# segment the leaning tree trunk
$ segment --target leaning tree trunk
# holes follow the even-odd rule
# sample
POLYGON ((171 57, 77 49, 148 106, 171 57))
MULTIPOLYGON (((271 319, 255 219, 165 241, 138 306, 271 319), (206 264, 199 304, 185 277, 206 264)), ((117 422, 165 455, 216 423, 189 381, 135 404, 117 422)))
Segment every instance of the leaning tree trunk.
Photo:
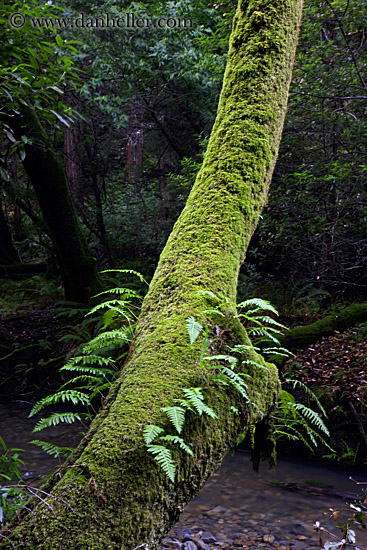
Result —
POLYGON ((99 290, 99 284, 96 263, 92 253, 89 249, 74 207, 67 183, 64 169, 60 160, 54 151, 51 143, 46 133, 43 129, 34 110, 28 106, 20 105, 18 114, 7 117, 7 122, 18 140, 24 134, 28 140, 25 146, 26 155, 22 163, 35 191, 48 232, 54 246, 61 270, 66 299, 71 301, 87 303, 92 294, 99 290))
MULTIPOLYGON (((142 308, 131 356, 90 430, 69 461, 46 489, 54 496, 48 499, 48 506, 39 504, 12 533, 10 539, 17 549, 112 550, 131 550, 146 543, 148 549, 157 548, 159 541, 178 518, 179 514, 220 462, 241 431, 261 418, 274 405, 279 389, 277 371, 273 365, 249 368, 249 398, 256 406, 247 404, 236 393, 217 386, 198 361, 200 338, 190 347, 185 325, 187 318, 209 308, 212 298, 197 294, 199 290, 207 290, 234 299, 239 268, 266 197, 281 134, 301 12, 301 0, 240 1, 234 21, 227 67, 216 120, 203 165, 187 203, 166 245, 142 308), (183 438, 192 445, 194 457, 178 453, 175 483, 170 482, 145 448, 142 431, 146 424, 166 425, 161 408, 183 397, 182 388, 202 387, 208 404, 213 407, 219 418, 214 420, 192 415, 185 424, 183 438), (239 415, 232 414, 231 405, 242 411, 239 415)), ((218 328, 236 343, 249 343, 241 324, 227 316, 218 328)), ((213 340, 214 352, 220 348, 219 341, 213 340)), ((265 363, 257 355, 257 362, 265 363)), ((3 546, 10 548, 9 540, 3 546)))

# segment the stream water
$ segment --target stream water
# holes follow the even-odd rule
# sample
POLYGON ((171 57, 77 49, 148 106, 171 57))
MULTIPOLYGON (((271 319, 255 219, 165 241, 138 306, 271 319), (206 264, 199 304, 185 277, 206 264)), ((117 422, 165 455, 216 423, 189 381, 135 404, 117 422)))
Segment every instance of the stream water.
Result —
MULTIPOLYGON (((208 481, 198 496, 189 504, 181 515, 180 520, 162 543, 161 549, 205 550, 209 548, 263 550, 274 548, 281 550, 317 550, 320 546, 313 525, 317 521, 334 533, 338 532, 336 525, 343 525, 343 514, 336 522, 330 518, 330 507, 334 510, 345 507, 345 499, 327 495, 309 493, 299 490, 288 490, 275 482, 294 483, 303 486, 321 488, 325 491, 332 492, 361 494, 360 488, 349 479, 350 474, 359 481, 367 480, 367 474, 292 459, 280 459, 275 472, 269 472, 265 463, 258 476, 253 472, 248 453, 237 451, 234 456, 228 455, 221 466, 208 481)), ((25 450, 21 457, 26 462, 25 476, 29 479, 35 479, 48 473, 57 467, 58 462, 39 448, 27 442, 38 438, 51 441, 60 446, 74 446, 80 437, 80 431, 73 426, 57 427, 38 434, 31 434, 36 420, 27 418, 32 405, 23 401, 0 406, 0 434, 9 448, 19 447, 25 450)), ((356 527, 357 543, 349 548, 367 549, 367 535, 356 527)), ((337 540, 323 534, 323 540, 337 540)))

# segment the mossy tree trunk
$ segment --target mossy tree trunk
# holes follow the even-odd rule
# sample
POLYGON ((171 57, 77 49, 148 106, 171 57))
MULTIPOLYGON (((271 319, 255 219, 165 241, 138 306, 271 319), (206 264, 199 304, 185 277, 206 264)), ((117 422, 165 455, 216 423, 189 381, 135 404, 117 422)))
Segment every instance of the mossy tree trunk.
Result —
POLYGON ((20 114, 7 117, 7 122, 12 129, 16 138, 20 140, 22 136, 26 136, 24 167, 34 189, 37 197, 48 233, 52 241, 61 270, 66 299, 71 301, 87 303, 92 294, 99 290, 99 283, 95 259, 89 249, 74 207, 68 186, 63 165, 53 149, 52 145, 35 112, 31 107, 19 105, 20 114))
MULTIPOLYGON (((190 347, 185 322, 190 315, 197 316, 211 305, 210 299, 197 293, 204 289, 234 299, 239 268, 266 197, 281 135, 301 12, 301 0, 240 1, 234 21, 227 67, 216 120, 203 165, 186 205, 167 242, 143 306, 131 355, 89 432, 61 472, 47 488, 56 498, 49 499, 50 508, 39 504, 11 534, 11 540, 18 550, 61 548, 65 550, 131 550, 146 542, 149 549, 157 548, 159 541, 178 518, 183 508, 197 492, 220 462, 241 431, 258 420, 272 408, 280 390, 277 372, 273 365, 265 365, 261 357, 252 355, 262 366, 249 369, 249 397, 257 406, 249 405, 237 394, 214 384, 205 368, 197 364, 201 337, 190 347), (216 420, 192 415, 185 424, 183 438, 192 445, 194 457, 177 452, 177 470, 175 482, 171 483, 146 450, 142 434, 146 424, 167 425, 161 407, 174 404, 174 399, 182 398, 182 388, 202 387, 208 404, 213 407, 218 416, 216 420), (231 405, 242 411, 238 415, 232 414, 231 405)), ((228 316, 219 323, 233 343, 249 343, 241 323, 228 316)), ((213 340, 213 348, 219 349, 219 341, 213 340)), ((10 542, 5 541, 2 546, 10 548, 10 542)))

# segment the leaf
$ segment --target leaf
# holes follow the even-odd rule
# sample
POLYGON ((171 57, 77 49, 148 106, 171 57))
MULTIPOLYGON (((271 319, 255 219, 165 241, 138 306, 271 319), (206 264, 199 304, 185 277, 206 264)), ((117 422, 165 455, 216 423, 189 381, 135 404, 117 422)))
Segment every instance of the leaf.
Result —
POLYGON ((61 456, 66 456, 71 453, 74 449, 73 447, 60 447, 48 442, 37 440, 32 440, 31 443, 41 448, 50 455, 55 457, 56 458, 60 457, 61 456))
POLYGON ((30 413, 28 417, 31 417, 48 405, 53 405, 57 403, 64 402, 71 402, 76 405, 90 405, 90 398, 84 393, 74 390, 63 390, 55 393, 42 399, 35 404, 30 413))
POLYGON ((163 446, 157 445, 149 445, 147 448, 148 452, 154 455, 154 460, 158 463, 169 478, 173 483, 175 479, 175 474, 176 468, 172 458, 172 454, 170 450, 163 446))
POLYGON ((161 433, 165 430, 155 425, 147 425, 144 427, 143 434, 145 443, 148 445, 161 433))
POLYGON ((38 421, 32 433, 37 432, 49 427, 57 425, 61 423, 65 423, 70 424, 78 420, 79 422, 81 419, 81 415, 77 413, 67 412, 69 413, 55 413, 46 418, 43 418, 38 421))
POLYGON ((63 42, 62 38, 58 35, 56 35, 56 42, 59 47, 62 47, 63 46, 63 42))
POLYGON ((194 317, 190 316, 186 321, 186 325, 190 340, 190 344, 193 345, 197 338, 200 334, 203 329, 203 327, 200 323, 196 321, 194 317))
POLYGON ((172 406, 174 407, 165 407, 161 409, 166 413, 166 414, 176 429, 176 430, 180 435, 185 419, 185 409, 181 407, 176 407, 172 406))
POLYGON ((215 356, 210 356, 204 357, 204 360, 213 361, 211 360, 225 361, 229 363, 232 369, 233 368, 235 367, 237 363, 237 359, 235 357, 227 355, 213 355, 215 356))
POLYGON ((262 310, 269 311, 273 313, 278 316, 278 312, 268 301, 257 298, 253 298, 242 302, 236 306, 240 309, 242 308, 245 309, 255 306, 258 310, 262 310))
POLYGON ((69 121, 68 121, 58 113, 55 111, 51 109, 50 108, 50 112, 52 112, 62 123, 68 127, 70 127, 70 125, 69 121))
POLYGON ((185 396, 189 402, 197 412, 200 416, 204 413, 216 420, 217 416, 213 409, 205 404, 203 395, 200 388, 189 388, 182 390, 185 396))
POLYGON ((161 436, 160 439, 164 441, 172 442, 176 444, 179 444, 181 449, 182 449, 187 453, 193 457, 193 453, 190 447, 185 443, 183 439, 177 436, 173 435, 167 435, 165 436, 161 436))

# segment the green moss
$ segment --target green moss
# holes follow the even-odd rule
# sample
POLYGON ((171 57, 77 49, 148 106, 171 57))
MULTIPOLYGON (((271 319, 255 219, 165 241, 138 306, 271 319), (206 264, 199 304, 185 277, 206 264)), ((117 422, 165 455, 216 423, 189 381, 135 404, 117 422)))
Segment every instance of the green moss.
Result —
MULTIPOLYGON (((235 18, 226 72, 216 120, 203 165, 186 205, 168 240, 143 305, 132 354, 103 410, 92 425, 91 431, 68 464, 63 477, 50 491, 68 503, 74 512, 60 500, 50 500, 58 518, 42 504, 11 535, 18 550, 35 547, 39 550, 61 547, 65 550, 102 549, 129 550, 152 539, 154 548, 176 519, 183 508, 197 492, 244 429, 261 418, 273 405, 279 393, 278 374, 272 364, 267 369, 251 366, 250 398, 258 407, 250 407, 234 392, 226 392, 207 383, 207 372, 196 366, 201 341, 190 347, 185 326, 187 316, 197 316, 210 306, 210 300, 197 294, 198 290, 210 290, 215 294, 235 299, 238 272, 267 194, 283 124, 301 9, 301 0, 240 1, 235 18), (204 386, 206 399, 219 416, 216 421, 193 416, 185 427, 184 439, 193 442, 194 457, 178 454, 177 480, 173 485, 146 451, 142 435, 143 426, 150 423, 162 426, 167 421, 160 408, 181 396, 182 388, 204 386), (233 415, 231 405, 243 411, 241 415, 233 415)), ((237 343, 248 343, 248 338, 239 321, 227 321, 228 335, 237 343)), ((265 364, 259 356, 253 355, 260 363, 265 364)))
POLYGON ((321 339, 322 337, 332 335, 336 331, 345 330, 360 322, 367 321, 367 304, 353 304, 347 307, 338 313, 331 314, 311 324, 295 328, 286 333, 282 340, 282 344, 289 349, 296 349, 307 346, 321 339))

